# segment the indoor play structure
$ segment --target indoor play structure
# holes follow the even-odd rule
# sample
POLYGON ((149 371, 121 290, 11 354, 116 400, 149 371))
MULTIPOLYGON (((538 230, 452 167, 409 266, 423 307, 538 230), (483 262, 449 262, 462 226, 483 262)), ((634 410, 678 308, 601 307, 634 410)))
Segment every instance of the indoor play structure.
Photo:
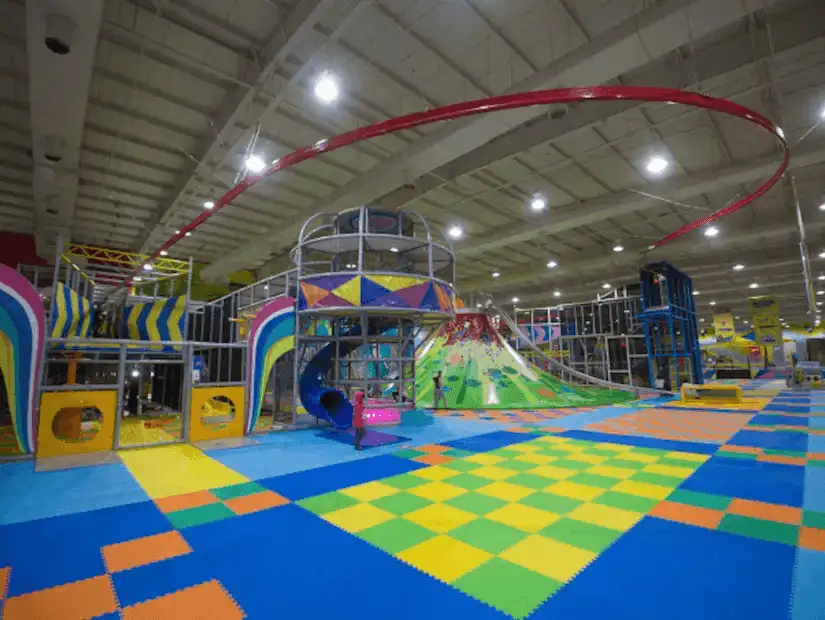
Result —
POLYGON ((432 377, 441 370, 447 407, 462 409, 484 408, 497 409, 541 408, 602 405, 634 400, 632 393, 595 387, 582 387, 567 383, 527 361, 501 335, 491 322, 489 314, 479 310, 464 310, 458 309, 455 320, 440 327, 423 347, 419 355, 416 371, 416 405, 426 407, 433 407, 434 387, 432 377))

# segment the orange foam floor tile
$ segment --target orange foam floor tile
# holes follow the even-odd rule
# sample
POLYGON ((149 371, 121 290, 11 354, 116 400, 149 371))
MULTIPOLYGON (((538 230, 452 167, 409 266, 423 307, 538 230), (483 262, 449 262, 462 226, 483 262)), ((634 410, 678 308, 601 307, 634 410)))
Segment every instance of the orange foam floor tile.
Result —
POLYGON ((261 492, 225 500, 224 504, 234 512, 239 515, 249 514, 263 510, 288 504, 289 500, 274 492, 270 491, 261 492))
POLYGON ((448 457, 441 454, 426 454, 426 455, 415 457, 411 460, 422 463, 430 465, 439 465, 450 462, 455 459, 448 457))
POLYGON ((120 543, 105 546, 101 549, 107 571, 111 573, 122 571, 190 553, 192 550, 181 534, 177 530, 164 533, 140 538, 120 543))
POLYGON ((800 527, 798 546, 808 549, 825 552, 825 529, 804 526, 800 527))
POLYGON ((705 508, 679 504, 674 502, 662 501, 652 509, 650 515, 668 520, 711 529, 715 529, 719 524, 724 516, 725 512, 705 508))
POLYGON ((7 599, 3 608, 5 620, 84 620, 115 611, 118 607, 113 587, 109 575, 96 577, 30 593, 7 599))
POLYGON ((799 508, 788 506, 772 504, 753 500, 734 498, 728 507, 728 512, 739 515, 795 525, 801 524, 802 518, 802 510, 799 508))
POLYGON ((185 618, 189 620, 240 620, 246 616, 218 581, 214 580, 125 608, 121 612, 123 620, 179 620, 185 618))
POLYGON ((8 584, 8 579, 10 574, 11 568, 9 567, 0 568, 0 600, 4 599, 6 595, 8 584))
POLYGON ((418 451, 425 452, 432 454, 436 454, 450 450, 449 447, 433 444, 425 445, 413 448, 418 451))
POLYGON ((191 493, 171 496, 154 500, 158 508, 164 513, 168 513, 191 508, 195 508, 219 502, 220 500, 209 491, 199 491, 191 493))

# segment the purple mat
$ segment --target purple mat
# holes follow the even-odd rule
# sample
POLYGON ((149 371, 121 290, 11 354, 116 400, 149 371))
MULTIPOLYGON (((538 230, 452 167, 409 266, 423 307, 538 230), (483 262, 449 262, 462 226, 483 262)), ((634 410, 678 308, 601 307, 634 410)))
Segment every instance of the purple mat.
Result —
MULTIPOLYGON (((361 443, 361 447, 366 449, 412 441, 412 439, 391 434, 369 429, 367 429, 361 443)), ((345 431, 324 431, 317 434, 317 436, 350 445, 354 445, 355 439, 354 437, 355 433, 354 429, 349 429, 345 431)))

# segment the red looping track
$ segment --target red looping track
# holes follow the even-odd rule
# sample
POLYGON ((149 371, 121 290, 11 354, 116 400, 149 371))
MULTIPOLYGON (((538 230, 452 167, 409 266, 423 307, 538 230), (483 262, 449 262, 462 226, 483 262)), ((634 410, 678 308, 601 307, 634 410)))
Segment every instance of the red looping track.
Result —
POLYGON ((769 119, 754 111, 731 101, 696 93, 667 88, 632 86, 591 86, 537 91, 504 95, 454 104, 391 119, 345 133, 297 150, 279 159, 260 174, 247 177, 216 200, 214 208, 203 212, 155 251, 153 259, 172 246, 249 188, 268 176, 291 167, 299 163, 355 143, 415 127, 486 113, 533 106, 580 102, 589 100, 608 101, 672 102, 712 110, 743 119, 761 127, 775 136, 783 146, 783 157, 776 172, 751 194, 700 219, 690 223, 667 235, 652 245, 651 249, 659 247, 693 230, 738 210, 765 194, 782 177, 789 164, 789 148, 781 130, 769 119))

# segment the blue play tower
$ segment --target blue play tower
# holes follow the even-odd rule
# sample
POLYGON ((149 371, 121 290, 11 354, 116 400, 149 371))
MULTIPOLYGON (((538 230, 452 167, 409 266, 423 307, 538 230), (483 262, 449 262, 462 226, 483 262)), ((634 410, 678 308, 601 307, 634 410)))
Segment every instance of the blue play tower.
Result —
POLYGON ((691 278, 669 263, 663 261, 644 265, 640 273, 642 311, 640 317, 644 330, 648 361, 650 386, 655 387, 657 378, 665 380, 665 387, 677 392, 682 383, 703 384, 702 363, 696 309, 691 278))

